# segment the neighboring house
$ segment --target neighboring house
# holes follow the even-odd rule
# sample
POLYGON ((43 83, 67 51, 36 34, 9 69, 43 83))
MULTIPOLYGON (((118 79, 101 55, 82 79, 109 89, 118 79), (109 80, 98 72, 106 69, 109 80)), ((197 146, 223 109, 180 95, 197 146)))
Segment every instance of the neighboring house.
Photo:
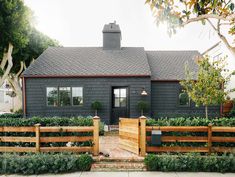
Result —
MULTIPOLYGON (((184 65, 187 62, 192 70, 197 72, 197 65, 194 60, 196 56, 201 55, 196 51, 145 51, 143 47, 121 47, 121 32, 119 26, 115 23, 111 23, 104 26, 103 33, 103 47, 53 47, 49 48, 39 56, 37 60, 26 69, 22 76, 23 80, 24 106, 24 112, 25 116, 30 117, 35 115, 48 116, 75 116, 79 115, 86 116, 95 114, 91 107, 91 103, 97 100, 102 103, 102 109, 98 113, 102 120, 109 124, 116 124, 119 117, 140 117, 140 112, 137 108, 137 103, 142 100, 147 102, 150 106, 149 110, 144 114, 147 116, 155 117, 194 116, 200 116, 204 115, 204 107, 195 108, 195 104, 188 99, 187 95, 183 94, 179 81, 185 78, 184 71, 184 65), (143 94, 147 91, 147 95, 143 94)), ((209 107, 209 113, 214 116, 219 116, 220 111, 219 106, 209 107)))
POLYGON ((8 93, 12 91, 11 89, 7 88, 6 87, 7 83, 5 81, 2 86, 0 88, 0 113, 9 112, 12 110, 14 110, 15 105, 14 101, 15 103, 15 98, 10 96, 9 95, 8 93))

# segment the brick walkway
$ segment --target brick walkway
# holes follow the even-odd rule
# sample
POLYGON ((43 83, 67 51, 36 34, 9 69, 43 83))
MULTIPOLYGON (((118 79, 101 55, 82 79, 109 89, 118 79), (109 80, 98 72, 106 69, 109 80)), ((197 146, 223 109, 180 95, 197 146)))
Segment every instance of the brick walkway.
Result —
POLYGON ((105 154, 109 154, 109 157, 114 158, 142 158, 135 154, 125 150, 119 148, 119 137, 118 135, 116 135, 111 136, 100 136, 100 152, 104 153, 105 154))

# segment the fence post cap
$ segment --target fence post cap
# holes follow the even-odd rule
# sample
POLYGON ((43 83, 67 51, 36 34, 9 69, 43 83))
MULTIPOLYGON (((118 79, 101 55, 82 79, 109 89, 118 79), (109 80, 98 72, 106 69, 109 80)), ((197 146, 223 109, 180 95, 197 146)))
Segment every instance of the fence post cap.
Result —
POLYGON ((212 126, 214 124, 210 123, 209 122, 208 126, 212 126))
POLYGON ((138 117, 141 119, 148 119, 144 116, 140 116, 142 117, 138 117))
POLYGON ((98 116, 94 116, 93 119, 100 119, 100 117, 98 116))
POLYGON ((38 123, 33 126, 40 126, 42 124, 38 123))

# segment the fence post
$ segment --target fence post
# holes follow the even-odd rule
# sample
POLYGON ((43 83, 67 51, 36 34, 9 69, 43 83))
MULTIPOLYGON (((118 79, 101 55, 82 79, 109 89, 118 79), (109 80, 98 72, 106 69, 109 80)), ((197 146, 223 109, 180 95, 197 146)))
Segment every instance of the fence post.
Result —
POLYGON ((141 116, 140 119, 140 155, 144 157, 146 154, 146 118, 145 116, 141 116))
POLYGON ((212 153, 211 152, 212 146, 212 125, 211 122, 208 126, 208 154, 212 153))
POLYGON ((36 142, 35 140, 36 144, 36 152, 40 152, 40 124, 35 124, 35 134, 36 142))
POLYGON ((93 147, 93 155, 98 155, 99 153, 99 127, 100 117, 96 116, 94 116, 93 119, 93 124, 94 128, 93 133, 93 140, 94 144, 93 147))

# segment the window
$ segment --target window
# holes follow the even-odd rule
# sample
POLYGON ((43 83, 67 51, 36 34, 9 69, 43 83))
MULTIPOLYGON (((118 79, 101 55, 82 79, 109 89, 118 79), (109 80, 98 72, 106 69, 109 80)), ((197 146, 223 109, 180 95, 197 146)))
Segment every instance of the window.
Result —
POLYGON ((47 87, 47 105, 50 106, 58 106, 58 92, 57 87, 47 87))
POLYGON ((187 93, 181 89, 179 95, 179 104, 180 106, 184 106, 189 107, 190 105, 190 99, 187 93))
POLYGON ((62 106, 70 106, 71 104, 71 88, 69 87, 59 87, 59 105, 62 106))
POLYGON ((126 107, 127 103, 126 104, 127 90, 126 88, 117 88, 113 90, 114 96, 114 105, 112 106, 117 107, 126 107))
POLYGON ((81 105, 83 104, 83 88, 81 87, 72 87, 72 101, 74 106, 81 105))
POLYGON ((47 105, 50 106, 69 106, 73 105, 75 106, 79 105, 83 105, 83 88, 81 87, 48 87, 46 88, 47 92, 47 105))

